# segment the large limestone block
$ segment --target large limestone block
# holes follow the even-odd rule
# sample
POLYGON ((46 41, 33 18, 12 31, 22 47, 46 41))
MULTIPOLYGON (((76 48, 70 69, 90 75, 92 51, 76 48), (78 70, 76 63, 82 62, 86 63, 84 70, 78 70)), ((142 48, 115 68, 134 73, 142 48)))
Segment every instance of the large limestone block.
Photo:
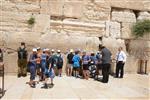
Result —
MULTIPOLYGON (((128 60, 132 63, 134 63, 135 60, 137 64, 135 67, 137 71, 139 71, 140 65, 139 60, 145 60, 143 61, 148 60, 147 66, 147 70, 149 73, 150 69, 150 42, 143 39, 137 39, 135 40, 131 40, 130 45, 129 54, 133 56, 134 58, 134 60, 132 61, 128 60)), ((143 62, 142 67, 143 72, 145 69, 145 65, 143 62)))
POLYGON ((136 21, 136 17, 133 11, 127 10, 120 11, 114 10, 112 12, 112 19, 113 21, 124 22, 128 23, 126 22, 131 23, 137 22, 136 21))
POLYGON ((99 3, 95 4, 96 3, 89 3, 85 4, 85 5, 83 13, 84 13, 83 19, 86 20, 98 20, 96 21, 101 20, 109 20, 110 18, 110 7, 104 4, 105 5, 103 5, 99 3))
POLYGON ((1 1, 0 4, 0 10, 5 11, 17 11, 17 9, 16 4, 12 3, 8 1, 4 0, 5 1, 1 1))
POLYGON ((107 37, 103 37, 102 42, 102 44, 111 50, 112 54, 112 55, 114 58, 116 54, 118 50, 118 49, 120 46, 124 48, 123 49, 126 51, 125 47, 125 43, 124 40, 112 38, 111 37, 105 38, 107 37))
POLYGON ((150 13, 148 12, 140 12, 138 15, 137 19, 139 20, 148 19, 150 20, 150 13))
POLYGON ((128 39, 133 38, 132 31, 132 29, 133 23, 122 23, 121 37, 121 38, 128 39))
POLYGON ((98 38, 97 37, 93 37, 79 36, 68 36, 68 35, 64 33, 58 34, 59 33, 54 33, 48 34, 48 33, 44 35, 43 35, 40 40, 40 45, 43 47, 48 47, 50 48, 59 49, 65 52, 67 50, 71 49, 71 48, 75 49, 79 48, 80 49, 97 50, 98 48, 98 46, 100 42, 98 38))
POLYGON ((51 19, 51 30, 54 32, 55 31, 59 33, 62 31, 66 31, 65 32, 69 34, 67 35, 79 36, 80 34, 86 36, 94 36, 101 37, 104 33, 105 35, 105 23, 104 21, 98 22, 92 22, 88 21, 86 22, 78 20, 64 20, 63 22, 61 21, 52 21, 51 19))
POLYGON ((138 61, 135 57, 131 56, 127 56, 127 60, 124 67, 125 71, 125 73, 137 73, 138 71, 138 61))
POLYGON ((40 33, 41 31, 41 33, 45 33, 50 27, 50 15, 40 14, 36 15, 35 16, 35 23, 32 29, 32 31, 40 33))
POLYGON ((109 36, 113 38, 120 38, 121 34, 121 24, 119 22, 107 21, 106 24, 106 36, 108 37, 109 36))
POLYGON ((5 73, 17 73, 18 69, 17 65, 18 67, 17 62, 17 52, 16 51, 12 51, 12 53, 10 53, 6 52, 4 55, 4 61, 5 69, 5 73))
POLYGON ((39 5, 29 4, 21 3, 23 4, 18 4, 16 5, 17 9, 21 12, 27 12, 30 13, 28 12, 34 13, 32 12, 36 13, 40 13, 40 6, 39 5))
POLYGON ((148 0, 107 0, 107 1, 110 5, 111 7, 122 8, 126 8, 136 10, 146 10, 150 11, 150 7, 149 4, 150 6, 150 1, 148 0))
POLYGON ((64 2, 61 0, 50 0, 49 2, 50 6, 49 4, 51 16, 62 16, 63 14, 63 8, 64 2))
POLYGON ((82 1, 74 1, 72 2, 65 2, 63 10, 64 10, 63 15, 64 13, 64 16, 73 18, 77 18, 80 19, 83 15, 83 9, 84 5, 83 5, 82 1))
POLYGON ((40 13, 45 14, 51 15, 49 14, 51 14, 50 3, 51 0, 42 0, 40 1, 40 5, 41 9, 40 7, 40 13))

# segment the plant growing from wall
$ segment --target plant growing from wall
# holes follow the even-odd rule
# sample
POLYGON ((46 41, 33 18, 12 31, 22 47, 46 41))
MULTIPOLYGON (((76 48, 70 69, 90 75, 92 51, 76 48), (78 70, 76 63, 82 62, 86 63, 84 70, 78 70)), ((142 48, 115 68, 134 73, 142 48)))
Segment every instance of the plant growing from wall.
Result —
POLYGON ((132 30, 133 35, 135 35, 138 39, 138 37, 142 37, 146 34, 150 33, 150 20, 142 20, 137 22, 133 25, 132 30))
POLYGON ((35 23, 35 18, 34 17, 30 17, 29 21, 28 19, 27 22, 29 26, 33 26, 35 23))

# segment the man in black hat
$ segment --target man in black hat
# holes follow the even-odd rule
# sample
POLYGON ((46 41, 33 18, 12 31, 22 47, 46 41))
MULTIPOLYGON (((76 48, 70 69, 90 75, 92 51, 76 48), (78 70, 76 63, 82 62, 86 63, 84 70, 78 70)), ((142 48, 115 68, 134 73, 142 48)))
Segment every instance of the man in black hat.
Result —
POLYGON ((102 73, 103 77, 102 82, 104 83, 108 83, 109 79, 109 72, 111 64, 110 65, 111 61, 111 55, 112 55, 110 51, 108 50, 110 49, 108 49, 104 46, 101 47, 102 59, 102 73))
POLYGON ((25 44, 24 42, 21 42, 21 45, 18 49, 18 77, 22 77, 21 76, 25 77, 27 74, 27 56, 28 56, 25 44))

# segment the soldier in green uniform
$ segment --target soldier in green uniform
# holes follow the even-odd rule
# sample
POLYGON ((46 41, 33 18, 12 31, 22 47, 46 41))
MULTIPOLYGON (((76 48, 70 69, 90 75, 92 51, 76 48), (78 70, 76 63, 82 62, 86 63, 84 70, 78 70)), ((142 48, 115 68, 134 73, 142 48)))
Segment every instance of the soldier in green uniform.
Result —
POLYGON ((27 57, 28 55, 25 44, 24 42, 21 42, 21 45, 18 49, 18 78, 22 76, 25 77, 27 76, 27 57))

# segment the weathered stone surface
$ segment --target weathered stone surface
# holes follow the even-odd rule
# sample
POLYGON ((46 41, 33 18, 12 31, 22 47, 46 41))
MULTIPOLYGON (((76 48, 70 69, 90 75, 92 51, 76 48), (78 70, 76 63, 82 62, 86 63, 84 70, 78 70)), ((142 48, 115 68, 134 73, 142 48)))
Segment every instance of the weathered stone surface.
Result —
POLYGON ((51 9, 50 1, 52 0, 40 0, 39 4, 40 6, 40 12, 41 14, 45 14, 50 15, 52 10, 51 9))
POLYGON ((126 8, 136 10, 146 10, 150 11, 150 7, 149 4, 150 6, 150 1, 148 0, 105 0, 111 5, 109 6, 120 8, 126 8))
POLYGON ((32 31, 40 33, 41 32, 42 33, 46 33, 47 31, 48 29, 49 31, 50 25, 50 15, 40 14, 39 15, 35 15, 35 25, 33 26, 32 31))
POLYGON ((129 39, 133 37, 132 33, 132 29, 133 23, 122 23, 121 36, 121 38, 125 39, 129 39))
POLYGON ((113 55, 114 58, 116 54, 118 50, 118 49, 120 46, 124 48, 123 49, 126 51, 125 47, 125 43, 124 40, 118 39, 117 39, 110 37, 107 38, 103 37, 102 41, 103 45, 110 49, 113 55))
POLYGON ((128 23, 126 22, 131 23, 136 22, 136 17, 134 13, 132 12, 134 11, 128 10, 119 11, 117 10, 113 10, 112 13, 112 20, 115 21, 121 22, 125 22, 128 23))
MULTIPOLYGON (((132 24, 136 22, 136 20, 146 19, 150 19, 150 5, 149 7, 150 1, 148 0, 90 0, 0 0, 0 47, 10 48, 6 50, 5 58, 7 73, 12 69, 11 64, 16 67, 16 52, 12 50, 16 50, 22 41, 26 42, 29 52, 34 47, 40 46, 44 48, 47 47, 57 49, 61 49, 64 53, 68 49, 72 48, 74 49, 78 48, 85 49, 89 51, 93 50, 94 51, 98 51, 98 45, 103 43, 106 47, 110 48, 114 56, 117 51, 117 47, 121 46, 125 49, 124 39, 131 39, 133 38, 131 34, 131 28, 132 24), (31 17, 35 17, 35 23, 31 28, 27 22, 31 17), (9 54, 8 52, 13 52, 9 54), (100 36, 102 39, 101 41, 100 36)), ((131 53, 127 61, 126 67, 126 71, 136 72, 137 68, 137 59, 131 53), (133 66, 130 70, 130 66, 133 62, 133 66)), ((149 35, 139 39, 141 39, 148 41, 150 40, 149 35)), ((13 71, 17 71, 17 68, 12 70, 13 71)), ((150 45, 149 41, 147 45, 150 45)))
POLYGON ((140 12, 138 15, 137 19, 139 20, 148 19, 150 20, 150 13, 148 12, 140 12))
POLYGON ((106 36, 108 37, 109 36, 113 38, 120 38, 121 34, 121 24, 119 22, 115 22, 111 21, 112 22, 108 21, 106 23, 106 36))
POLYGON ((76 20, 64 20, 63 22, 61 21, 51 21, 51 29, 52 31, 55 30, 59 33, 59 32, 63 31, 69 35, 76 36, 94 36, 101 37, 104 33, 105 35, 105 22, 101 21, 102 22, 87 22, 76 20))
POLYGON ((103 4, 97 3, 98 4, 94 3, 87 3, 86 5, 85 3, 84 12, 83 10, 84 16, 82 17, 86 20, 109 20, 110 18, 110 14, 109 11, 110 13, 110 8, 107 4, 106 6, 106 3, 101 3, 103 4))
POLYGON ((50 12, 52 16, 62 16, 63 14, 63 6, 64 2, 61 0, 53 0, 49 1, 50 3, 49 2, 50 6, 49 4, 50 10, 50 12))
POLYGON ((75 1, 75 0, 72 2, 65 2, 64 6, 64 10, 63 8, 64 12, 63 10, 62 13, 64 16, 78 19, 81 19, 83 15, 83 9, 84 5, 83 5, 82 1, 75 1))

